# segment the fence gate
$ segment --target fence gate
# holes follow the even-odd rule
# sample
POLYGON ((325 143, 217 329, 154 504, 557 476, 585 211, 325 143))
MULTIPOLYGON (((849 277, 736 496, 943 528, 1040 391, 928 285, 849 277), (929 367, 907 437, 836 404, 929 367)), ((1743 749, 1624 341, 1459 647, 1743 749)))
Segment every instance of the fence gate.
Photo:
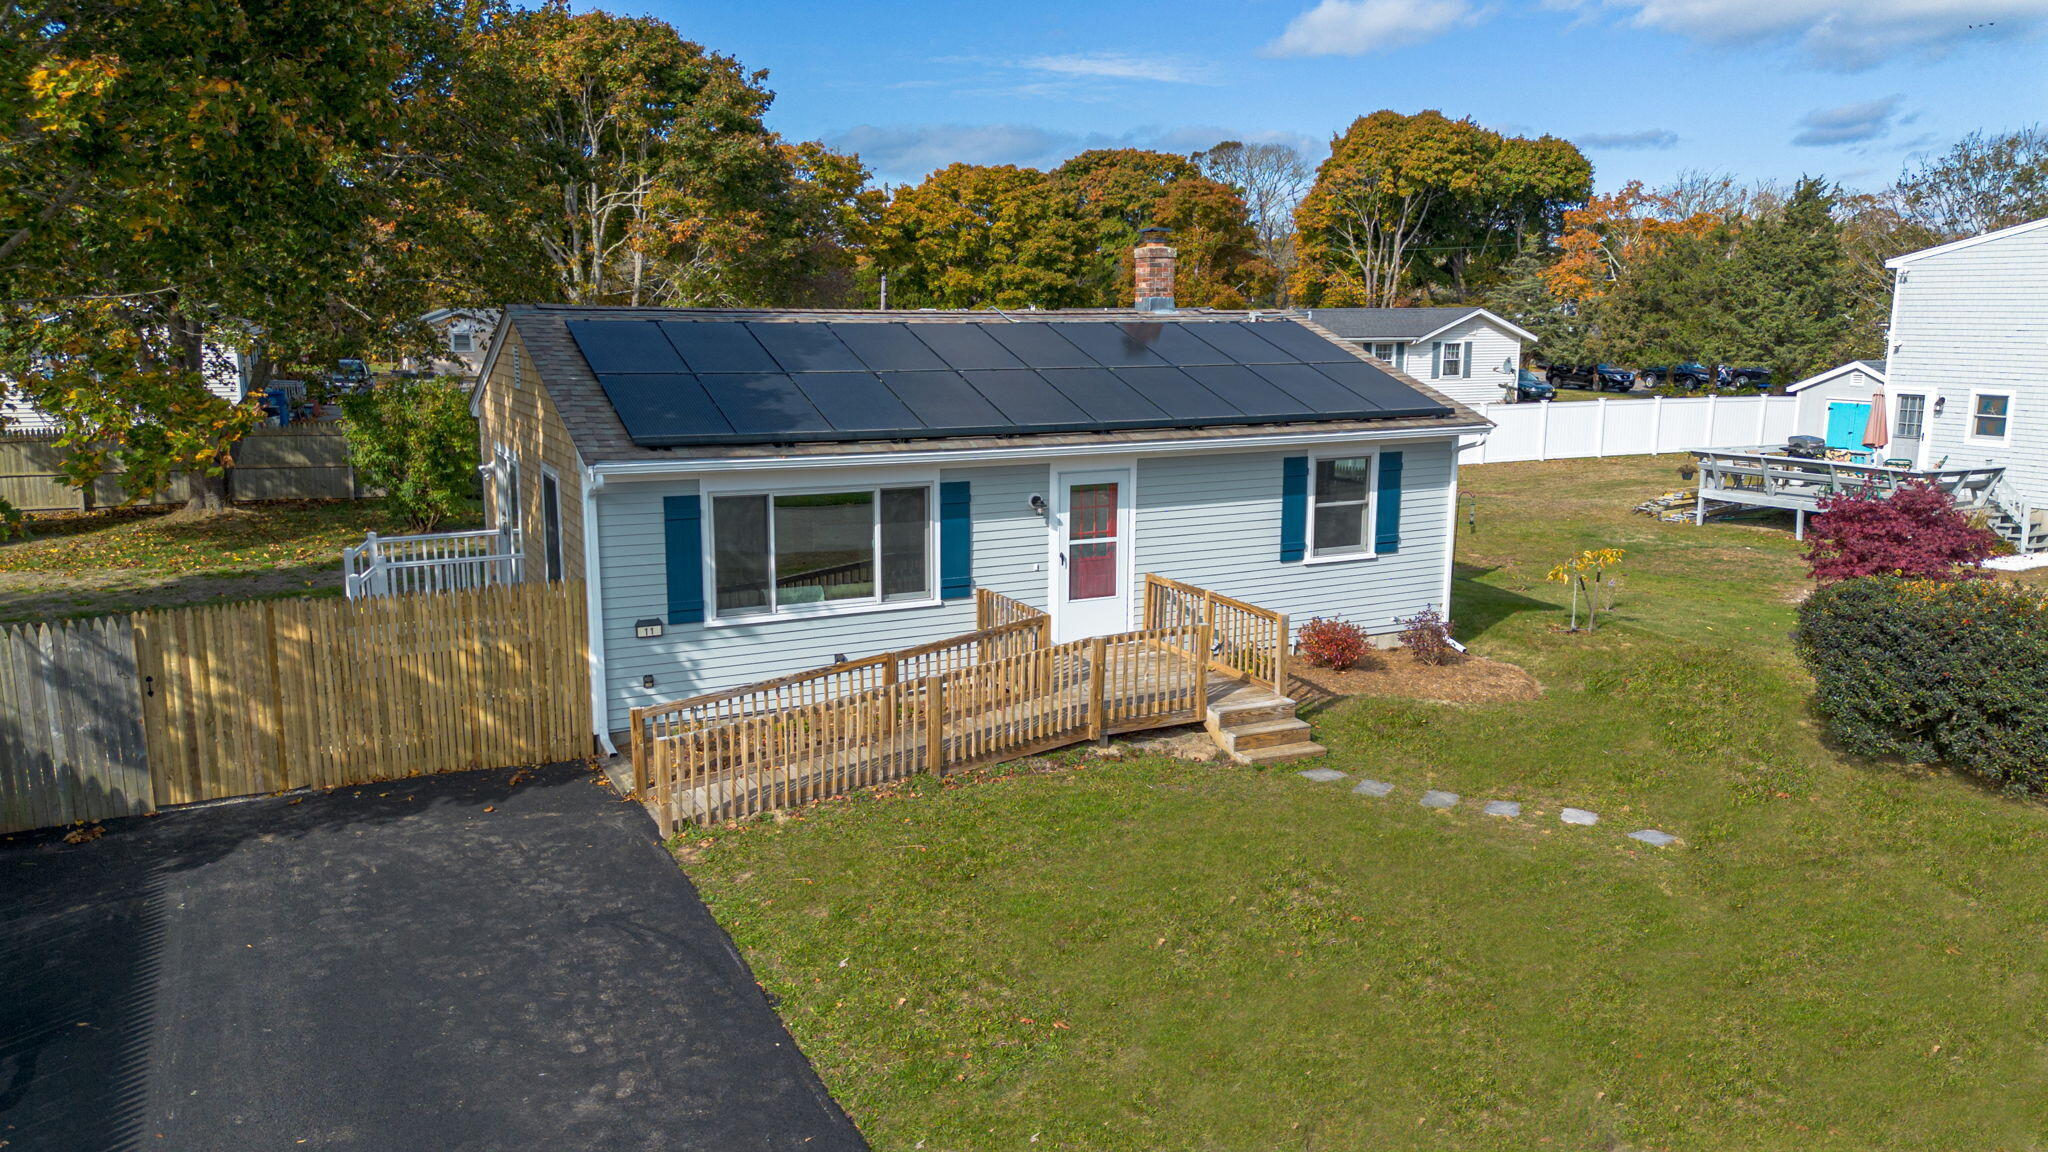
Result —
POLYGON ((0 627, 0 833, 153 811, 153 790, 144 735, 133 633, 128 617, 122 616, 61 623, 0 627))

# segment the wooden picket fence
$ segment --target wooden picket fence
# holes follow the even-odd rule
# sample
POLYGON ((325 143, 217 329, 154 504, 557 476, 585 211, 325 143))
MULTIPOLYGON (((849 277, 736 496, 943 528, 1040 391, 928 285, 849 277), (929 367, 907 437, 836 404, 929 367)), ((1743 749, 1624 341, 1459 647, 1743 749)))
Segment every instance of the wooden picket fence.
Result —
POLYGON ((290 789, 358 784, 437 772, 578 758, 591 751, 584 594, 580 582, 535 583, 365 600, 289 599, 176 609, 43 629, 61 640, 0 635, 0 832, 155 809, 159 806, 290 789), (67 718, 90 713, 96 726, 67 746, 49 735, 67 718))

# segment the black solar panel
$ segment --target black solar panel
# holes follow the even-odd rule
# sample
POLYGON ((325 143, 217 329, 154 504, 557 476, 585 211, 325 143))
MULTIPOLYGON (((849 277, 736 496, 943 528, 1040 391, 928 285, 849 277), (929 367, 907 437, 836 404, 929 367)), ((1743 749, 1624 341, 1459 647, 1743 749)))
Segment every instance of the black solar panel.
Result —
POLYGON ((1161 366, 1168 362, 1152 351, 1143 340, 1134 336, 1120 325, 1106 322, 1054 322, 1052 328, 1100 365, 1111 368, 1161 366))
POLYGON ((961 375, 1013 425, 1035 431, 1053 429, 1082 429, 1094 423, 1089 415, 1034 371, 1022 369, 971 371, 961 375))
POLYGON ((1219 362, 1246 364, 1300 363, 1300 358, 1281 351, 1278 347, 1260 336, 1260 332, 1275 326, 1267 323, 1217 322, 1190 326, 1191 334, 1218 351, 1219 362))
POLYGON ((916 336, 952 369, 959 371, 1027 367, 1025 363, 992 339, 979 324, 949 323, 927 323, 910 327, 916 336))
POLYGON ((1287 321, 1252 325, 1256 335, 1274 345, 1288 355, 1288 359, 1311 363, 1355 361, 1356 357, 1350 351, 1311 331, 1296 322, 1287 321))
POLYGON ((744 325, 786 372, 841 371, 866 371, 866 366, 841 341, 829 325, 794 322, 763 322, 744 325))
POLYGON ((754 437, 765 443, 800 438, 797 434, 831 432, 833 427, 786 374, 768 373, 702 374, 697 379, 731 424, 735 434, 754 437))
POLYGON ((673 373, 687 371, 686 367, 656 325, 640 321, 570 321, 567 326, 594 374, 612 373, 673 373))
POLYGON ((1377 405, 1308 364, 1254 365, 1249 369, 1288 394, 1310 411, 1377 413, 1377 405))
POLYGON ((1108 370, 1099 368, 1045 369, 1039 372, 1041 378, 1081 409, 1100 426, 1105 428, 1172 426, 1173 422, 1164 411, 1108 370))
MULTIPOLYGON (((1319 410, 1260 376, 1252 368, 1240 365, 1192 365, 1180 370, 1243 415, 1264 417, 1277 420, 1314 418, 1319 410)), ((1342 394, 1344 390, 1325 380, 1333 392, 1342 394)), ((1345 398, 1349 406, 1356 406, 1358 401, 1347 394, 1345 398)), ((1302 370, 1313 373, 1313 369, 1303 365, 1302 370)))
POLYGON ((914 335, 905 323, 845 323, 827 325, 871 372, 945 370, 949 365, 914 335))
POLYGON ((1043 323, 977 324, 976 325, 1015 356, 1020 361, 1036 369, 1097 367, 1096 362, 1059 335, 1052 325, 1043 323))
POLYGON ((930 428, 960 429, 964 432, 1000 431, 1007 427, 1008 422, 1001 412, 976 390, 959 372, 928 372, 884 373, 881 380, 930 428))
POLYGON ((974 322, 905 319, 869 322, 570 320, 568 328, 634 441, 647 446, 883 439, 1268 423, 1445 414, 1448 407, 1292 321, 1239 322, 1191 319, 974 322))
POLYGON ((873 373, 805 373, 791 377, 798 388, 836 431, 847 433, 887 433, 897 437, 927 435, 924 424, 873 373))
POLYGON ((1398 380, 1383 370, 1361 361, 1353 361, 1315 365, 1317 372, 1337 382, 1380 408, 1385 416, 1417 416, 1446 414, 1450 409, 1398 380))
POLYGON ((660 326, 670 343, 694 372, 777 372, 779 367, 742 324, 711 322, 662 322, 660 326))
POLYGON ((1229 419, 1243 414, 1210 392, 1179 369, 1170 367, 1113 368, 1114 375, 1163 411, 1177 424, 1229 419))
POLYGON ((598 381, 621 418, 637 442, 654 444, 700 442, 706 439, 731 437, 732 426, 693 376, 686 374, 660 374, 640 373, 603 375, 598 381))

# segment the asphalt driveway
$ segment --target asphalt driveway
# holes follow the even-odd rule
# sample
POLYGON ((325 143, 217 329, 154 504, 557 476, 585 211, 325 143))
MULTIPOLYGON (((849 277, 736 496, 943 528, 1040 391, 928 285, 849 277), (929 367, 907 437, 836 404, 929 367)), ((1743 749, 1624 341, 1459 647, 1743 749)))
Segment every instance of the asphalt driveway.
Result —
POLYGON ((0 840, 0 1149, 438 1149, 864 1149, 638 807, 620 802, 578 764, 534 770, 462 773, 299 797, 267 798, 108 823, 102 839, 72 846, 47 833, 0 840))

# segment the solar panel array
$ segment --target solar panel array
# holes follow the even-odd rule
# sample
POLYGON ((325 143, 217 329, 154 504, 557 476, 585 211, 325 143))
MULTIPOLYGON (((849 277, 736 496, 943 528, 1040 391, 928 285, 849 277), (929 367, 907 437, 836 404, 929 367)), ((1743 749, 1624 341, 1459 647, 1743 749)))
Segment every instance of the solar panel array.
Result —
POLYGON ((635 443, 648 447, 894 439, 1434 416, 1450 409, 1293 321, 1109 322, 776 322, 573 320, 567 326, 635 443))

